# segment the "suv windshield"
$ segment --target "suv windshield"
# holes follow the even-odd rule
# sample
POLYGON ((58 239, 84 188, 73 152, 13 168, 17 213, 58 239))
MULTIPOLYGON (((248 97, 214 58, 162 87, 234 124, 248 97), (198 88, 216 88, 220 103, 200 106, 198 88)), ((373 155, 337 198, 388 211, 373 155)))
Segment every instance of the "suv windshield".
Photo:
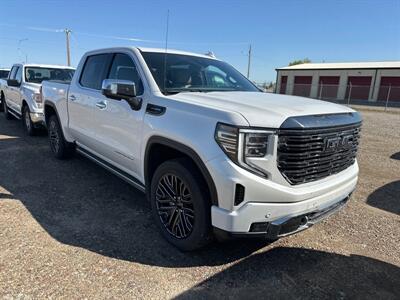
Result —
POLYGON ((184 92, 200 92, 223 91, 259 91, 256 87, 239 72, 227 63, 215 59, 211 59, 187 55, 158 53, 152 52, 142 52, 143 57, 160 89, 165 94, 184 92), (166 72, 163 70, 166 64, 166 72))
POLYGON ((52 68, 32 67, 26 67, 25 70, 25 80, 26 82, 35 83, 42 83, 42 81, 47 80, 54 80, 61 81, 70 82, 73 76, 74 72, 74 70, 70 69, 52 68))

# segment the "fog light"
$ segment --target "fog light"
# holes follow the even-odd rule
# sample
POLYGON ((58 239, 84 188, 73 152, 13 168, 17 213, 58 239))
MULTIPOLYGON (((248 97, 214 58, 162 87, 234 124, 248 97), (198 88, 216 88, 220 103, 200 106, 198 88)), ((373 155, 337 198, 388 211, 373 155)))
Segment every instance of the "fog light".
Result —
POLYGON ((269 224, 268 222, 259 222, 255 223, 252 223, 250 228, 250 232, 266 232, 268 228, 269 224))

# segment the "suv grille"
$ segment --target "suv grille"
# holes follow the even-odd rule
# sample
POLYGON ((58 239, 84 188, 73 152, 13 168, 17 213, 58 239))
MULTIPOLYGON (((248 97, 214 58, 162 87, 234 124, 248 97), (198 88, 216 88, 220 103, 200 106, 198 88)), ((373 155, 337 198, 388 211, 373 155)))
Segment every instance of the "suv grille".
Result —
POLYGON ((293 129, 284 129, 279 131, 278 136, 278 159, 277 157, 278 168, 282 174, 290 184, 295 185, 315 181, 340 172, 354 164, 360 137, 361 123, 350 125, 351 126, 319 129, 305 129, 301 130, 293 129))

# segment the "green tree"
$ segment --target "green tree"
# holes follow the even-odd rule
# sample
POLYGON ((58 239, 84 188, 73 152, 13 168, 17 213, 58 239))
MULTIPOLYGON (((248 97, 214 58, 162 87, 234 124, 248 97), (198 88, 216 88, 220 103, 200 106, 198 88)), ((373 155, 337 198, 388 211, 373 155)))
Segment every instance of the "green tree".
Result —
POLYGON ((289 63, 289 66, 298 65, 298 64, 311 63, 311 60, 307 58, 305 58, 301 60, 295 60, 289 63))

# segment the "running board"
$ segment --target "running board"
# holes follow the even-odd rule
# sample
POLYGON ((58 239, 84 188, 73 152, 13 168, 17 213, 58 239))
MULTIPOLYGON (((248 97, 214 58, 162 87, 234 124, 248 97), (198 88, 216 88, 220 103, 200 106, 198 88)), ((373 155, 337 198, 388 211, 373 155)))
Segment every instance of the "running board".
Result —
POLYGON ((137 179, 131 175, 120 169, 112 165, 108 162, 95 155, 82 147, 76 146, 76 151, 84 156, 88 158, 97 164, 103 167, 112 173, 138 189, 143 192, 146 190, 144 185, 137 179))
POLYGON ((16 118, 20 120, 21 120, 22 116, 17 113, 16 111, 11 108, 7 106, 8 112, 16 118))

